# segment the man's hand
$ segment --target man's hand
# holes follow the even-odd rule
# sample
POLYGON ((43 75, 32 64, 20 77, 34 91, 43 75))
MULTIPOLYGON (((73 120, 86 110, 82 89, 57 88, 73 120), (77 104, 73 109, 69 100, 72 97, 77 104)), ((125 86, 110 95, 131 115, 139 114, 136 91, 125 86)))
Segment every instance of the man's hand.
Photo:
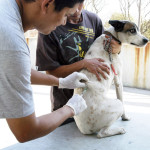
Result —
POLYGON ((68 76, 64 78, 59 78, 59 88, 65 88, 72 89, 80 87, 85 87, 85 85, 86 87, 85 82, 90 81, 89 80, 86 75, 82 73, 75 72, 73 73, 68 76), (82 82, 83 80, 84 82, 82 82))
MULTIPOLYGON (((110 45, 111 49, 113 54, 117 54, 120 53, 121 49, 121 44, 119 44, 116 40, 112 39, 110 45)), ((106 35, 105 34, 106 40, 110 38, 110 36, 106 35)))
POLYGON ((102 75, 104 79, 107 79, 107 77, 105 73, 109 74, 110 73, 110 69, 105 63, 104 65, 104 60, 99 58, 94 58, 92 59, 86 59, 82 60, 84 61, 84 67, 90 72, 96 75, 97 79, 100 81, 101 81, 100 74, 102 75))
POLYGON ((66 105, 70 107, 74 110, 74 114, 77 115, 85 110, 87 107, 85 100, 82 98, 83 97, 77 94, 75 94, 67 103, 66 105))
POLYGON ((111 42, 112 53, 114 54, 118 53, 116 54, 120 53, 121 49, 121 44, 120 44, 116 41, 112 39, 111 42))

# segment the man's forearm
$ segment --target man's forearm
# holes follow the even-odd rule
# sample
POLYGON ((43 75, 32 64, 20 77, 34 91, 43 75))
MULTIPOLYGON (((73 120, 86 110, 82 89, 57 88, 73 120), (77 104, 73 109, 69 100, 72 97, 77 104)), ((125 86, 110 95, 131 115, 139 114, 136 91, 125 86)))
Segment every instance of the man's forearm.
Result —
POLYGON ((68 106, 64 105, 63 107, 55 111, 54 111, 50 114, 48 114, 44 116, 38 117, 39 121, 39 129, 43 130, 40 132, 43 132, 43 135, 42 136, 46 134, 48 133, 46 133, 48 128, 49 132, 52 132, 54 130, 66 120, 67 118, 72 117, 74 116, 74 112, 73 109, 68 106), (44 132, 43 128, 44 129, 45 127, 45 134, 44 132))
POLYGON ((58 78, 51 75, 45 74, 32 69, 31 70, 31 84, 44 85, 54 86, 58 86, 59 84, 59 79, 58 78))
POLYGON ((18 140, 20 142, 24 142, 38 138, 48 134, 58 127, 60 125, 68 118, 73 116, 74 114, 74 113, 73 109, 68 106, 65 105, 65 106, 51 113, 38 117, 35 116, 35 113, 32 114, 26 117, 20 118, 7 119, 7 122, 11 130, 15 136, 18 140))
POLYGON ((65 77, 76 71, 77 72, 84 68, 85 64, 84 60, 80 60, 82 61, 79 61, 75 63, 69 65, 65 65, 61 66, 54 70, 48 71, 45 72, 48 74, 49 74, 53 75, 57 77, 65 77))

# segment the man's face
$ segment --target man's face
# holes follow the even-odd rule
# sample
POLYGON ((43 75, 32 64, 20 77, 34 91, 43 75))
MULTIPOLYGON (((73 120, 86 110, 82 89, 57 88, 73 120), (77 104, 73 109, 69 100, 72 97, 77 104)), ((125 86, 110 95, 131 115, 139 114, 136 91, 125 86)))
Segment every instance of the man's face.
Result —
POLYGON ((80 4, 81 3, 76 4, 73 8, 70 8, 66 7, 59 12, 56 12, 54 9, 54 5, 53 8, 49 9, 46 14, 42 15, 41 16, 39 20, 39 23, 36 24, 35 27, 38 31, 44 34, 48 34, 52 31, 56 29, 57 26, 64 25, 66 24, 67 16, 73 15, 77 10, 80 4))
POLYGON ((68 15, 68 19, 75 20, 79 20, 81 16, 82 11, 84 4, 85 3, 80 3, 76 12, 72 15, 68 15))

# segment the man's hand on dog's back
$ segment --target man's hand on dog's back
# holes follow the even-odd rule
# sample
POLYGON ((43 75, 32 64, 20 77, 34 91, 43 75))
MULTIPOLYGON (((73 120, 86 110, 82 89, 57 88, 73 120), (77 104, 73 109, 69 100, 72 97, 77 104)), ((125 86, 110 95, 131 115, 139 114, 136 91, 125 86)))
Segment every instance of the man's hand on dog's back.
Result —
POLYGON ((105 64, 103 59, 99 58, 94 58, 92 59, 86 59, 82 60, 84 61, 84 68, 85 68, 90 72, 96 75, 97 78, 100 82, 101 80, 100 73, 104 79, 107 79, 106 72, 109 76, 110 72, 110 68, 105 64))

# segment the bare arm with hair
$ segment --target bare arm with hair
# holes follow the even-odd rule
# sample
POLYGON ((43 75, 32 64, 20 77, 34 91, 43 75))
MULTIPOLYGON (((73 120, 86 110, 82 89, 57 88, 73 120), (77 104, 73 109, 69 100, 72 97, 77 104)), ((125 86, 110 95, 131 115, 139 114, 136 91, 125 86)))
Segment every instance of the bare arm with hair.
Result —
MULTIPOLYGON (((105 71, 108 75, 109 74, 109 70, 110 70, 108 66, 102 62, 104 62, 104 60, 99 58, 94 58, 92 59, 84 59, 82 60, 69 65, 63 65, 53 70, 46 71, 47 74, 49 74, 53 75, 57 77, 65 77, 70 74, 74 72, 74 71, 78 71, 77 72, 83 69, 86 69, 92 73, 96 75, 97 79, 100 81, 101 79, 99 73, 101 74, 104 79, 106 79, 107 78, 105 74, 105 71)), ((112 53, 119 53, 121 49, 121 45, 118 42, 114 40, 112 40, 111 43, 112 49, 112 53)))
POLYGON ((51 113, 38 117, 35 116, 35 113, 32 114, 28 116, 23 118, 11 119, 7 119, 7 122, 11 130, 19 142, 24 142, 38 138, 43 136, 46 135, 51 132, 55 129, 61 124, 68 118, 73 116, 74 114, 73 109, 68 106, 65 105, 65 106, 51 113))
POLYGON ((41 73, 34 70, 32 70, 31 73, 31 80, 32 84, 44 85, 57 86, 60 88, 65 88, 72 89, 80 87, 85 87, 86 85, 85 83, 81 82, 82 80, 87 81, 88 81, 88 79, 85 74, 81 73, 75 72, 69 75, 64 78, 59 78, 59 79, 55 77, 52 75, 41 73))
POLYGON ((107 72, 105 73, 109 74, 109 67, 103 63, 105 61, 102 59, 95 58, 91 59, 84 59, 75 63, 68 65, 64 65, 57 68, 53 70, 49 71, 47 71, 47 74, 51 74, 58 77, 65 77, 70 74, 74 72, 75 71, 79 71, 83 69, 86 69, 92 73, 95 74, 98 79, 98 80, 102 80, 101 79, 99 75, 99 72, 105 79, 106 77, 106 76, 104 72, 107 72))
POLYGON ((25 117, 19 118, 6 119, 9 126, 11 130, 19 142, 24 142, 38 138, 43 136, 46 135, 51 132, 64 122, 67 119, 72 116, 77 115, 86 109, 87 107, 85 100, 80 95, 76 94, 70 98, 68 102, 61 108, 48 114, 38 117, 36 117, 35 113, 33 113, 30 115, 25 117))
POLYGON ((44 85, 54 86, 58 86, 59 84, 59 79, 56 77, 52 75, 49 75, 39 72, 35 70, 31 69, 31 84, 44 85))

